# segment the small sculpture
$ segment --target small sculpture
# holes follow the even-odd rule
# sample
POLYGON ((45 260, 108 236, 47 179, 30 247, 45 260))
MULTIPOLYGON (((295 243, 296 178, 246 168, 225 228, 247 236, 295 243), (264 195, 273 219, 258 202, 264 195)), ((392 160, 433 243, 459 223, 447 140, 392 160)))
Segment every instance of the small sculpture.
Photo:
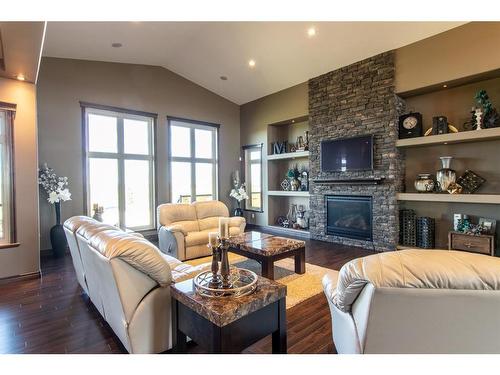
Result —
POLYGON ((476 130, 482 130, 481 124, 482 120, 482 115, 483 113, 481 109, 480 108, 476 108, 475 110, 476 124, 476 130))
POLYGON ((482 107, 483 111, 483 115, 482 122, 483 128, 491 128, 496 127, 500 125, 500 116, 497 111, 493 106, 489 97, 485 90, 481 90, 476 94, 475 98, 478 104, 482 107))

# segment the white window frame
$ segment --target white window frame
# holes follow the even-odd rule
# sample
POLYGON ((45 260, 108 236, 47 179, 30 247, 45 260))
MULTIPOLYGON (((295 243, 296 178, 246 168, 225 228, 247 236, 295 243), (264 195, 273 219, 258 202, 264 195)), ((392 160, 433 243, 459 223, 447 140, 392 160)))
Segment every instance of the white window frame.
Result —
POLYGON ((0 223, 2 226, 2 235, 0 238, 0 247, 8 247, 17 246, 16 242, 15 219, 15 208, 14 169, 14 153, 13 130, 13 123, 15 115, 15 105, 4 103, 0 103, 0 114, 3 118, 4 129, 0 133, 0 141, 2 153, 1 157, 2 163, 0 170, 2 177, 2 186, 1 190, 2 198, 2 219, 0 223))
POLYGON ((245 201, 245 210, 248 211, 259 212, 263 212, 263 201, 264 203, 263 194, 263 144, 262 143, 258 144, 248 145, 242 147, 243 154, 244 168, 244 181, 246 184, 246 189, 249 199, 245 201), (260 164, 260 207, 253 207, 251 204, 252 199, 251 178, 251 165, 255 164, 260 164), (260 151, 260 158, 257 160, 252 160, 246 156, 253 151, 260 151))
POLYGON ((117 160, 118 166, 118 198, 119 226, 123 229, 128 229, 136 231, 144 231, 151 230, 156 228, 156 187, 155 166, 156 162, 155 153, 155 132, 157 115, 155 114, 93 104, 81 103, 83 113, 84 153, 84 204, 87 215, 91 216, 92 209, 90 200, 89 161, 92 158, 99 158, 117 160), (145 160, 149 162, 150 214, 150 221, 151 225, 134 227, 127 226, 125 220, 125 160, 145 160), (89 150, 89 146, 88 127, 90 114, 117 118, 117 152, 98 152, 89 150), (148 132, 150 153, 147 155, 125 153, 124 148, 124 119, 146 121, 149 123, 148 132))
POLYGON ((219 196, 219 157, 218 153, 219 125, 201 121, 191 120, 167 116, 168 130, 168 136, 169 174, 169 195, 171 203, 178 203, 173 201, 172 196, 172 183, 173 179, 172 172, 172 162, 186 162, 191 164, 191 202, 196 201, 196 163, 211 163, 214 171, 212 179, 212 199, 217 200, 219 196), (171 126, 190 128, 190 147, 191 155, 187 157, 172 156, 171 143, 173 140, 171 134, 171 126), (195 152, 195 129, 212 131, 212 158, 197 158, 195 152))

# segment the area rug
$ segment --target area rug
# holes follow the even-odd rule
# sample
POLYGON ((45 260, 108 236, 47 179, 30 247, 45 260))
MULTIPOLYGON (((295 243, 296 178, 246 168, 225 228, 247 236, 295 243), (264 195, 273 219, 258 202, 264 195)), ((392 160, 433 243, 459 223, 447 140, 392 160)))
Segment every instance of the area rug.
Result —
MULTIPOLYGON (((302 275, 294 273, 294 258, 285 258, 274 263, 275 280, 287 286, 286 308, 288 309, 318 294, 323 292, 322 283, 321 281, 324 274, 331 270, 323 267, 306 263, 306 273, 302 275)), ((229 260, 232 265, 242 268, 248 269, 260 275, 261 273, 261 266, 257 261, 235 254, 229 252, 229 260)), ((211 262, 211 256, 197 259, 184 262, 193 265, 211 262)))

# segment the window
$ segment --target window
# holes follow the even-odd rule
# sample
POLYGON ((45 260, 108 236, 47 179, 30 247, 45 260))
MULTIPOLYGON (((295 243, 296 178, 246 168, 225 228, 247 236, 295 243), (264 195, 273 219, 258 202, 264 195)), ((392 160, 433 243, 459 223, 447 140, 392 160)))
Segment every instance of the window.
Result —
POLYGON ((188 203, 196 201, 216 200, 218 195, 218 154, 217 150, 218 144, 218 125, 174 118, 169 118, 170 162, 170 183, 171 203, 188 203))
POLYGON ((0 246, 5 246, 15 242, 14 217, 14 190, 13 169, 13 121, 16 107, 8 104, 0 103, 0 246))
POLYGON ((249 199, 246 203, 245 209, 253 211, 262 211, 262 144, 257 145, 243 146, 244 156, 245 180, 247 192, 249 199))
POLYGON ((93 214, 95 207, 103 207, 102 217, 105 223, 135 230, 146 230, 155 228, 154 129, 156 115, 99 106, 95 107, 81 104, 84 111, 85 157, 85 169, 87 211, 93 214))

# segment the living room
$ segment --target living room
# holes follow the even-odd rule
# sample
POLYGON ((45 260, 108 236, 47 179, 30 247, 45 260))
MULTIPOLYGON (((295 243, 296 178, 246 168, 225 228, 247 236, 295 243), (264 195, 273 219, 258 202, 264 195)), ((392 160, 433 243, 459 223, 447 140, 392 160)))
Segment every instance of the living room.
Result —
POLYGON ((325 21, 322 16, 244 19, 230 12, 224 20, 197 9, 198 17, 185 16, 186 7, 182 17, 166 20, 153 19, 126 7, 120 16, 76 18, 63 12, 55 18, 39 9, 36 17, 0 21, 0 321, 0 354, 87 354, 160 354, 182 363, 183 354, 277 354, 272 361, 280 366, 284 354, 319 354, 340 362, 343 354, 500 354, 499 275, 500 166, 494 158, 500 144, 500 56, 494 47, 500 43, 500 23, 472 21, 460 13, 450 19, 399 21, 403 16, 325 21))

